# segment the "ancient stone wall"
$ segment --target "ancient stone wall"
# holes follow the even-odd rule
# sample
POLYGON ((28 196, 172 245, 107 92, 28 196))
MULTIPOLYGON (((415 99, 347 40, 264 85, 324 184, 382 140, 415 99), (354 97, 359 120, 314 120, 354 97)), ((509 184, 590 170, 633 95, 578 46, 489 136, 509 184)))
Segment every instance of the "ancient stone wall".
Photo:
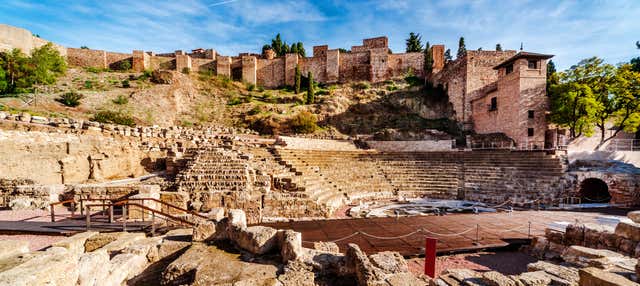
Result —
POLYGON ((192 66, 192 70, 195 71, 211 71, 215 72, 216 68, 216 61, 211 59, 205 58, 191 58, 192 66))
POLYGON ((257 82, 257 58, 253 56, 243 56, 242 59, 242 80, 245 82, 252 84, 256 84, 257 82))
POLYGON ((131 54, 124 53, 106 52, 105 57, 106 55, 106 62, 107 66, 111 69, 116 70, 120 69, 122 62, 126 62, 127 61, 129 62, 129 66, 132 67, 132 63, 133 55, 131 54))
POLYGON ((102 50, 79 49, 75 48, 67 48, 67 61, 69 65, 73 66, 84 67, 107 68, 106 52, 102 50))
POLYGON ((176 70, 176 62, 175 57, 157 56, 151 56, 150 59, 150 64, 149 69, 155 70, 158 69, 176 70))
POLYGON ((277 141, 278 143, 288 149, 305 150, 315 150, 338 151, 356 151, 359 149, 349 140, 335 140, 313 139, 294 137, 282 136, 278 136, 277 141))
POLYGON ((423 140, 419 141, 365 141, 370 148, 380 152, 423 152, 446 151, 451 151, 454 144, 453 140, 423 140))
POLYGON ((341 54, 340 69, 340 82, 359 81, 365 81, 370 79, 369 53, 365 52, 360 53, 349 53, 341 54))
POLYGON ((388 61, 388 77, 398 77, 411 70, 415 75, 423 76, 424 54, 422 53, 405 53, 401 54, 389 54, 388 61))
MULTIPOLYGON (((285 85, 285 63, 286 59, 282 57, 271 60, 263 59, 257 59, 257 83, 259 86, 270 87, 277 87, 285 85)), ((294 67, 294 75, 295 73, 295 65, 294 67)))
MULTIPOLYGON (((3 24, 0 24, 0 51, 7 51, 16 48, 22 50, 23 53, 30 54, 33 49, 38 48, 50 42, 35 36, 28 30, 3 24)), ((67 48, 53 43, 54 48, 58 50, 62 56, 67 56, 67 48)))

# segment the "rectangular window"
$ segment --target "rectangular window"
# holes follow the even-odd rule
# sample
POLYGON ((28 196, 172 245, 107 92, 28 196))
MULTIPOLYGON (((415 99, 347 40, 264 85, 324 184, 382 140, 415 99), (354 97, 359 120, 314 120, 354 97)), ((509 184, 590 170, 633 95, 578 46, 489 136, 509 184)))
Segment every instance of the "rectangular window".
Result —
POLYGON ((534 135, 534 128, 528 128, 527 132, 529 137, 535 136, 534 135))
POLYGON ((492 97, 491 99, 491 103, 489 107, 490 112, 491 111, 493 111, 497 110, 497 99, 496 97, 492 97))
POLYGON ((509 64, 511 65, 507 65, 505 68, 506 75, 507 74, 509 74, 513 72, 513 64, 509 64))
POLYGON ((536 60, 528 60, 528 68, 531 69, 538 69, 538 61, 536 60))
POLYGON ((529 110, 528 113, 528 118, 533 119, 534 117, 534 110, 529 110))

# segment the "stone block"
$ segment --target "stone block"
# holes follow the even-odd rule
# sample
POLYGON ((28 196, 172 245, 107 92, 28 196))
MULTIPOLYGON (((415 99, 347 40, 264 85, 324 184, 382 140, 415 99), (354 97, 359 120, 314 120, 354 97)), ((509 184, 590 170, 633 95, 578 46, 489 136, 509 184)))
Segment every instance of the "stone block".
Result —
POLYGON ((29 241, 23 240, 0 240, 0 260, 24 254, 29 252, 29 241))
POLYGON ((276 235, 278 231, 274 228, 262 226, 253 226, 245 229, 240 232, 236 241, 235 241, 237 245, 241 248, 246 250, 254 254, 264 254, 273 250, 278 246, 278 238, 276 235))
POLYGON ((640 224, 632 222, 626 222, 622 221, 617 224, 617 225, 615 229, 615 234, 616 234, 624 238, 626 238, 635 241, 640 241, 640 224))
POLYGON ((33 116, 32 115, 30 123, 41 124, 49 124, 49 119, 45 117, 39 116, 33 116))
POLYGON ((213 239, 216 232, 216 223, 206 220, 198 220, 198 222, 193 226, 193 230, 192 241, 196 242, 200 242, 207 241, 213 239))
POLYGON ((518 283, 514 280, 503 274, 496 271, 490 271, 482 273, 482 281, 488 286, 518 286, 518 283))
POLYGON ((630 286, 632 285, 637 286, 638 284, 632 281, 631 281, 620 275, 602 270, 597 268, 591 267, 579 269, 579 276, 580 278, 579 285, 584 286, 630 286))
POLYGON ((102 250, 95 250, 97 251, 82 254, 79 259, 78 266, 79 273, 77 285, 82 286, 89 286, 98 285, 104 282, 106 278, 109 274, 109 267, 107 267, 110 258, 106 251, 102 250))
POLYGON ((107 244, 101 248, 111 254, 111 253, 120 251, 126 248, 132 244, 137 242, 137 241, 145 239, 146 237, 144 233, 125 233, 119 237, 115 240, 107 244))
POLYGON ((543 271, 553 276, 552 280, 557 281, 561 284, 576 285, 579 279, 578 271, 576 268, 559 265, 551 263, 544 261, 538 261, 538 262, 527 264, 527 270, 531 272, 539 271, 543 271))
POLYGON ((75 285, 78 279, 78 261, 76 256, 68 251, 64 248, 54 247, 46 251, 40 252, 22 263, 14 267, 0 273, 0 285, 24 286, 37 285, 75 285))
POLYGON ((240 209, 231 209, 228 214, 229 222, 229 226, 234 227, 241 229, 243 229, 247 227, 247 220, 246 215, 244 211, 240 209))
POLYGON ((98 232, 90 231, 79 233, 72 236, 56 242, 52 243, 52 246, 57 247, 62 247, 68 249, 72 253, 76 255, 80 255, 85 252, 85 244, 88 239, 98 234, 98 232))
POLYGON ((358 285, 376 285, 379 281, 384 280, 382 273, 376 270, 364 252, 355 244, 352 243, 348 245, 346 256, 346 267, 352 271, 357 277, 358 285))
POLYGON ((301 233, 290 230, 281 231, 282 241, 280 242, 281 254, 283 262, 290 261, 294 261, 299 259, 303 254, 301 233))
POLYGON ((18 121, 25 122, 29 123, 31 120, 31 116, 30 114, 26 112, 23 112, 19 114, 17 118, 18 121))
POLYGON ((380 269, 385 273, 390 274, 409 271, 408 265, 403 256, 402 256, 397 252, 386 251, 384 252, 380 252, 369 256, 371 263, 376 267, 380 269))
POLYGON ((136 241, 136 242, 122 250, 122 253, 129 253, 140 256, 146 257, 149 262, 154 262, 159 260, 159 252, 158 247, 163 241, 163 237, 150 237, 140 240, 136 241))
POLYGON ((340 253, 340 250, 337 244, 333 242, 325 242, 319 241, 321 242, 314 242, 313 244, 313 248, 319 251, 330 253, 340 253))
POLYGON ((109 274, 105 280, 104 286, 117 286, 125 284, 127 280, 132 278, 141 273, 145 268, 147 264, 147 260, 146 257, 136 255, 129 253, 122 253, 124 254, 119 254, 112 258, 109 269, 109 274))
POLYGON ((536 271, 534 272, 526 272, 519 275, 518 278, 519 282, 520 282, 526 286, 537 286, 550 285, 552 281, 551 277, 545 272, 543 271, 536 271))
MULTIPOLYGON (((640 223, 640 211, 632 211, 627 214, 627 217, 631 220, 636 223, 640 223)), ((1 115, 0 117, 1 119, 1 115)))
POLYGON ((225 215, 225 211, 224 208, 218 207, 214 208, 212 208, 208 213, 207 215, 209 219, 215 221, 219 221, 223 219, 225 215))
POLYGON ((119 238, 121 236, 125 234, 124 232, 115 232, 113 233, 100 233, 96 235, 89 237, 86 241, 84 247, 86 252, 90 252, 100 248, 119 238))

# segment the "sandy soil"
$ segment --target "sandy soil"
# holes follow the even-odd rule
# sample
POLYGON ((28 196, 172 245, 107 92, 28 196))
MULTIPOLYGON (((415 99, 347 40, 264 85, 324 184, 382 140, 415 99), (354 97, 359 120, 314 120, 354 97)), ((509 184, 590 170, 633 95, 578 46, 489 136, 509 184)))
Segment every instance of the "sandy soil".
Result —
MULTIPOLYGON (((523 252, 515 251, 500 251, 498 252, 487 252, 469 253, 440 256, 436 258, 436 273, 440 273, 447 269, 470 269, 481 272, 494 270, 506 274, 518 274, 527 271, 527 264, 537 261, 536 259, 523 252)), ((411 272, 418 274, 424 273, 424 258, 407 259, 411 272)))

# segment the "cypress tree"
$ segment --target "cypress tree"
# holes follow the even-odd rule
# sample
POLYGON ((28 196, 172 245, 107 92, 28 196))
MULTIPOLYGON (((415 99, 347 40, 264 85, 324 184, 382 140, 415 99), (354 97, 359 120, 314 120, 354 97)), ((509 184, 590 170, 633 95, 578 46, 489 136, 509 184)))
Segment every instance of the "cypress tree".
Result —
POLYGON ((301 74, 300 70, 299 65, 296 65, 295 72, 295 84, 294 82, 295 93, 298 94, 300 93, 301 83, 301 74))
POLYGON ((496 44, 496 51, 502 51, 502 48, 500 43, 496 44))
POLYGON ((452 60, 451 51, 450 49, 447 49, 444 54, 445 60, 447 62, 452 60))
POLYGON ((429 43, 428 41, 425 46, 424 55, 424 69, 425 79, 427 75, 431 74, 433 67, 433 59, 432 50, 429 43))
POLYGON ((305 50, 302 42, 299 42, 295 45, 297 45, 297 53, 302 57, 306 57, 306 52, 305 50))
POLYGON ((464 37, 460 37, 459 42, 459 44, 457 54, 457 58, 461 58, 466 52, 466 47, 464 37))
POLYGON ((306 100, 306 104, 310 104, 314 103, 315 99, 315 95, 314 86, 313 77, 311 72, 308 72, 308 86, 306 100))
POLYGON ((421 42, 421 38, 420 34, 415 33, 411 32, 408 39, 406 39, 406 51, 407 53, 412 52, 422 52, 423 48, 421 42))

